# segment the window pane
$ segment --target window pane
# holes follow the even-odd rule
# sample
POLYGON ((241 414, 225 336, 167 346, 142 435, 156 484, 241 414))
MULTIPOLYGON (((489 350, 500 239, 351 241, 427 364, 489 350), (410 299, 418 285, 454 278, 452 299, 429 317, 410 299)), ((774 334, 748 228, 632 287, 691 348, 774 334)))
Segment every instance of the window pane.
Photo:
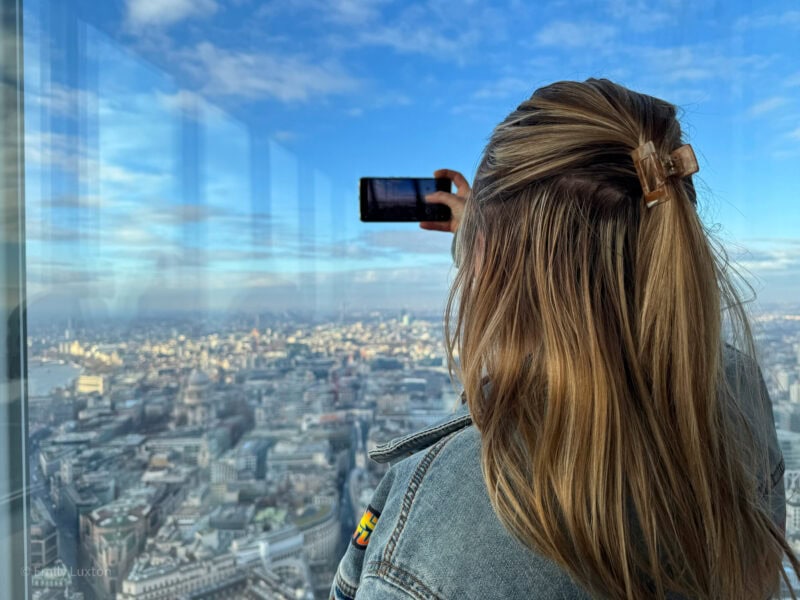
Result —
POLYGON ((337 565, 386 467, 365 454, 375 445, 440 420, 459 403, 460 388, 450 383, 444 357, 442 314, 453 272, 449 234, 422 231, 415 223, 361 223, 358 202, 360 176, 430 176, 437 167, 461 170, 470 180, 491 128, 537 87, 557 80, 601 76, 681 105, 685 128, 700 160, 699 211, 709 227, 718 222, 730 256, 747 268, 759 298, 753 309, 764 371, 786 462, 787 536, 800 551, 800 353, 797 213, 790 178, 800 151, 800 80, 796 10, 776 2, 757 5, 696 3, 673 10, 584 0, 565 14, 563 2, 472 2, 468 11, 456 2, 333 2, 24 0, 25 189, 28 316, 29 562, 33 591, 56 588, 94 598, 222 597, 260 588, 289 597, 326 598, 337 565))

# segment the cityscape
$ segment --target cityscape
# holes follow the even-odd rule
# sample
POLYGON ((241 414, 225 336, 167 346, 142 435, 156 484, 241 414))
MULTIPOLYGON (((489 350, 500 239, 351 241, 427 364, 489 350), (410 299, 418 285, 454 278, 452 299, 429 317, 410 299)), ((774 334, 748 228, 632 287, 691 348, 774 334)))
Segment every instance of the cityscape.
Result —
MULTIPOLYGON (((230 318, 168 318, 124 325, 55 323, 29 331, 30 575, 36 600, 270 598, 326 598, 337 566, 373 492, 388 466, 368 458, 374 446, 442 419, 460 403, 460 389, 450 381, 446 365, 441 316, 377 311, 322 321, 288 314, 230 318)), ((753 318, 762 369, 773 404, 779 439, 786 463, 787 539, 800 551, 800 310, 785 309, 761 313, 753 318)))
POLYGON ((284 317, 202 322, 185 320, 155 321, 129 329, 51 327, 29 334, 29 446, 31 494, 31 568, 35 599, 280 598, 327 598, 339 559, 387 466, 370 460, 366 452, 379 443, 439 420, 461 400, 447 373, 441 319, 413 317, 406 311, 392 316, 375 312, 361 319, 311 324, 284 317))
POLYGON ((800 152, 800 77, 796 57, 800 12, 786 2, 687 3, 679 9, 613 1, 544 2, 423 0, 254 2, 250 0, 25 0, 6 3, 21 18, 4 20, 3 54, 19 62, 18 131, 23 134, 19 194, 10 194, 3 207, 24 206, 18 226, 26 311, 14 314, 27 330, 25 400, 28 555, 21 558, 33 600, 111 600, 324 599, 362 514, 388 466, 369 457, 376 446, 444 419, 461 401, 460 383, 451 381, 444 350, 442 307, 454 271, 450 235, 421 231, 416 224, 360 222, 357 181, 364 176, 430 176, 435 168, 451 168, 471 177, 493 128, 537 88, 558 81, 602 77, 677 105, 683 132, 698 153, 698 215, 735 264, 757 279, 759 301, 777 303, 754 309, 753 328, 785 463, 788 541, 800 552, 800 241, 796 233, 793 174, 800 152))

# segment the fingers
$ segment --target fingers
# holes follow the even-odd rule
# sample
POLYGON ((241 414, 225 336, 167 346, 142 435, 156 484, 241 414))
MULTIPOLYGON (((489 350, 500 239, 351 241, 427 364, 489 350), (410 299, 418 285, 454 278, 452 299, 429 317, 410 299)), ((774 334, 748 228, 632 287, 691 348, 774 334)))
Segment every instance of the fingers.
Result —
POLYGON ((444 204, 448 206, 452 212, 458 211, 462 208, 465 201, 464 199, 451 193, 439 191, 426 195, 424 198, 426 202, 444 204))
POLYGON ((448 178, 456 185, 456 194, 442 191, 432 193, 425 196, 425 202, 444 204, 449 207, 452 215, 450 221, 427 221, 419 223, 422 229, 447 232, 456 232, 460 224, 465 202, 471 191, 470 185, 466 179, 460 172, 448 169, 439 169, 434 172, 434 178, 448 178))
POLYGON ((439 169, 434 172, 434 178, 448 178, 455 184, 458 196, 466 197, 471 190, 471 188, 467 180, 460 172, 448 169, 439 169))
POLYGON ((449 221, 443 222, 430 222, 420 222, 420 227, 423 229, 436 231, 449 232, 451 231, 451 225, 449 221))
POLYGON ((425 202, 444 204, 450 208, 451 216, 450 221, 428 222, 424 222, 424 229, 455 232, 459 227, 463 212, 466 199, 447 192, 440 191, 425 196, 425 202))

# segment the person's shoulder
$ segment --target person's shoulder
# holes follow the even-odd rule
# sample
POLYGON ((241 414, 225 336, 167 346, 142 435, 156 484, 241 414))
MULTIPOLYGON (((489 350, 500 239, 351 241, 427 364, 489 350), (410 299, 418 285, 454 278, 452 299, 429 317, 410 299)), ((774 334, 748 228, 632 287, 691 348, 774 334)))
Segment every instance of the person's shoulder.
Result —
POLYGON ((381 508, 360 573, 359 598, 381 598, 382 586, 389 584, 413 597, 447 600, 455 598, 528 598, 532 589, 541 593, 535 597, 587 598, 562 570, 549 560, 525 547, 500 523, 490 503, 481 468, 481 434, 468 418, 466 407, 426 428, 388 442, 371 454, 385 462, 397 460, 390 468, 391 487, 381 499, 381 508))
POLYGON ((394 465, 414 456, 418 461, 427 449, 448 436, 471 426, 472 420, 467 404, 463 403, 453 412, 441 418, 434 423, 426 427, 404 435, 396 437, 368 451, 369 457, 376 462, 394 465))
POLYGON ((723 367, 729 372, 735 369, 750 371, 748 375, 753 376, 759 373, 759 367, 755 358, 750 356, 726 341, 723 345, 723 367))
POLYGON ((727 389, 723 390, 736 400, 736 404, 742 411, 750 426, 759 429, 772 425, 773 412, 761 369, 756 359, 731 345, 726 343, 723 350, 723 367, 727 389))
POLYGON ((762 496, 769 496, 774 520, 780 526, 785 528, 785 494, 783 486, 783 477, 785 470, 785 463, 778 437, 772 404, 760 366, 755 358, 726 343, 724 349, 725 371, 730 394, 736 398, 736 404, 747 422, 750 434, 742 437, 742 442, 755 441, 757 454, 766 453, 766 472, 759 472, 758 477, 762 496))
MULTIPOLYGON (((435 456, 443 446, 472 424, 466 404, 454 412, 444 416, 429 426, 395 438, 370 450, 368 454, 375 462, 391 464, 380 481, 337 569, 330 596, 337 600, 350 600, 356 596, 367 600, 406 596, 433 598, 439 597, 418 580, 410 579, 401 559, 398 565, 396 552, 400 543, 400 554, 406 537, 401 538, 413 506, 417 506, 421 497, 427 502, 430 489, 426 484, 426 474, 435 456)), ((415 519, 419 511, 414 511, 415 519)))

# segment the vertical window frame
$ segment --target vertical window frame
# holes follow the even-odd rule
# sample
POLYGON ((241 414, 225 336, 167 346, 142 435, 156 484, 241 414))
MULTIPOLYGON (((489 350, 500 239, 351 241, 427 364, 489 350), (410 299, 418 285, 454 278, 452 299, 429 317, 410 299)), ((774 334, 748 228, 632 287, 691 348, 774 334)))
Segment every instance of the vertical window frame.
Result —
POLYGON ((0 230, 0 282, 3 319, 0 324, 5 341, 0 362, 0 506, 0 598, 30 598, 28 513, 29 499, 27 444, 28 434, 27 411, 27 352, 24 181, 24 113, 22 0, 0 0, 0 74, 2 78, 0 89, 0 230))

